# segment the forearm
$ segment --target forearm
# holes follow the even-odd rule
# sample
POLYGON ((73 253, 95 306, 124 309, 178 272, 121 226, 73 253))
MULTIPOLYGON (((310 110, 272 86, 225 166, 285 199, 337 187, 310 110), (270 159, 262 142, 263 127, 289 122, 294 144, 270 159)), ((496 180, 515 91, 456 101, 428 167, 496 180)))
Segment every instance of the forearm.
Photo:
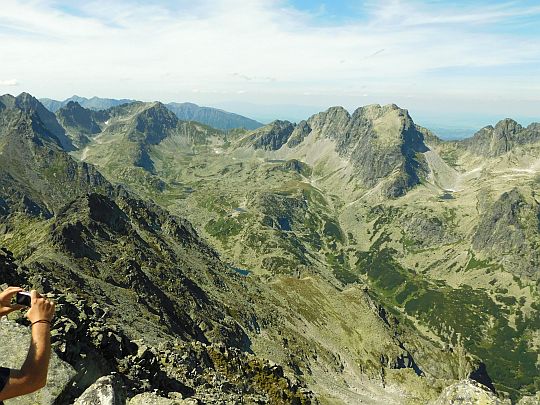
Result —
POLYGON ((48 367, 51 353, 50 334, 50 325, 46 323, 37 323, 32 326, 32 336, 30 348, 26 359, 21 368, 21 374, 26 376, 29 378, 29 382, 38 386, 38 388, 43 386, 46 383, 48 367))
POLYGON ((47 379, 48 366, 51 353, 50 340, 50 325, 40 323, 32 326, 32 336, 29 351, 25 361, 19 370, 11 369, 8 382, 2 391, 0 391, 0 401, 22 395, 31 393, 44 387, 47 379))
MULTIPOLYGON (((30 347, 25 361, 19 370, 10 369, 9 379, 4 387, 0 392, 0 401, 33 392, 45 386, 47 379, 48 367, 51 354, 50 333, 50 322, 53 318, 55 307, 54 302, 42 297, 35 290, 31 290, 31 303, 30 308, 26 315, 32 324, 32 331, 30 347)), ((8 294, 14 295, 20 288, 14 287, 7 293, 0 294, 0 302, 4 302, 8 294)))

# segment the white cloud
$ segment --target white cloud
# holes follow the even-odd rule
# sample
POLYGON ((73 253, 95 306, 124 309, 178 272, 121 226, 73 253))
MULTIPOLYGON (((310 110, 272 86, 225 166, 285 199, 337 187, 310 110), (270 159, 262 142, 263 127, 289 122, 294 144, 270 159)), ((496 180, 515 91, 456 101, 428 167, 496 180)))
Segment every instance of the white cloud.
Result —
POLYGON ((0 80, 0 86, 18 86, 19 84, 17 80, 15 79, 8 79, 6 80, 0 80))
POLYGON ((0 15, 0 54, 8 62, 0 65, 0 77, 20 77, 28 87, 24 89, 40 96, 64 98, 74 94, 184 101, 196 95, 198 102, 210 103, 239 98, 252 102, 285 103, 301 102, 305 94, 323 104, 360 102, 355 98, 369 94, 368 101, 384 102, 403 99, 412 94, 420 100, 434 94, 443 99, 483 98, 487 94, 509 99, 532 97, 531 77, 510 77, 504 72, 485 77, 432 74, 454 68, 489 68, 538 62, 540 58, 538 38, 524 39, 488 28, 514 17, 539 15, 538 7, 518 7, 516 2, 485 7, 443 8, 410 1, 379 1, 370 3, 366 20, 339 25, 323 25, 312 15, 293 9, 283 0, 239 0, 152 2, 96 0, 82 3, 74 15, 56 7, 58 1, 32 0, 2 0, 0 15), (339 95, 350 97, 340 102, 339 95))

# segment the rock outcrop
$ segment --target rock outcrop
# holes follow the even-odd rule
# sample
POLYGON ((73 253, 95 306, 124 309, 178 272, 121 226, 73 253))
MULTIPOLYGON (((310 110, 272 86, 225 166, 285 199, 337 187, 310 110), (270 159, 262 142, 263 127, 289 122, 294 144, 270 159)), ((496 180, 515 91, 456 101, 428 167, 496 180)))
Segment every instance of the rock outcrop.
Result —
POLYGON ((242 140, 241 145, 244 146, 250 146, 256 149, 260 149, 270 151, 274 151, 280 149, 289 139, 295 127, 291 122, 277 120, 254 131, 242 140))
POLYGON ((508 118, 498 122, 494 127, 490 125, 481 129, 471 138, 462 141, 462 144, 466 146, 468 150, 478 155, 489 157, 495 157, 503 155, 518 146, 540 141, 540 131, 537 125, 532 124, 528 127, 524 128, 514 120, 508 118))
POLYGON ((109 375, 100 378, 84 391, 84 392, 74 403, 74 405, 126 405, 126 393, 121 381, 113 375, 109 375))
POLYGON ((509 400, 500 399, 492 392, 482 385, 473 380, 468 379, 460 381, 444 389, 440 396, 432 405, 470 405, 474 404, 491 405, 511 405, 511 401, 509 400))
POLYGON ((540 228, 540 207, 535 201, 530 202, 516 188, 508 192, 504 192, 496 201, 486 207, 485 211, 481 214, 480 221, 472 238, 472 245, 475 250, 486 253, 493 257, 499 257, 505 267, 517 273, 535 276, 540 262, 540 257, 539 253, 532 243, 532 238, 540 228))
POLYGON ((159 396, 153 393, 143 393, 137 395, 129 400, 128 405, 198 405, 201 403, 197 399, 191 398, 187 399, 167 398, 159 396))
MULTIPOLYGON (((335 152, 353 168, 355 180, 366 188, 371 188, 382 182, 382 193, 389 197, 399 197, 419 183, 426 171, 426 164, 421 154, 428 150, 423 141, 423 134, 419 131, 406 110, 401 109, 394 105, 380 106, 376 104, 359 108, 351 115, 342 107, 333 107, 323 112, 314 115, 296 126, 287 143, 288 148, 302 150, 305 142, 310 142, 316 150, 317 143, 326 140, 333 141, 335 152)), ((328 155, 321 155, 314 163, 328 159, 328 155)), ((308 161, 312 152, 310 148, 306 153, 308 161)))

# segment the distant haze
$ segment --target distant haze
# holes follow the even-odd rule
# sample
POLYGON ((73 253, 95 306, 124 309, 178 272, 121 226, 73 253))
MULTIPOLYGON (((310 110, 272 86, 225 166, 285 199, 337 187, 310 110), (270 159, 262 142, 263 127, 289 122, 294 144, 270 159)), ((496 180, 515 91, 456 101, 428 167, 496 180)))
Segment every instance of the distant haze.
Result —
POLYGON ((28 92, 37 96, 62 100, 75 94, 113 98, 132 98, 146 101, 183 102, 222 108, 266 122, 275 118, 299 120, 333 105, 342 105, 350 111, 361 105, 394 103, 409 110, 417 123, 456 129, 477 128, 505 117, 514 117, 524 124, 528 121, 540 121, 540 6, 537 0, 509 1, 430 1, 408 0, 354 1, 256 0, 245 2, 237 0, 163 1, 145 2, 132 0, 76 2, 64 0, 3 0, 0 9, 0 94, 28 92))

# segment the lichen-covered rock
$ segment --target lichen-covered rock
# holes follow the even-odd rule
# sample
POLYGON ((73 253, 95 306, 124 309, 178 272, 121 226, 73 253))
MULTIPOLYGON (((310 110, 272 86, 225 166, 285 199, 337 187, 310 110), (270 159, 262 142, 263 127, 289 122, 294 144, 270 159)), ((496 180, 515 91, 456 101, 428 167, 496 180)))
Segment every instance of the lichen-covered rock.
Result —
POLYGON ((458 382, 444 389, 440 396, 432 405, 449 405, 453 404, 458 405, 509 405, 511 404, 510 400, 504 400, 499 398, 487 388, 475 381, 470 379, 466 379, 458 382))
POLYGON ((531 396, 525 396, 521 398, 517 404, 518 405, 536 405, 540 404, 540 392, 537 392, 537 393, 531 396))
POLYGON ((174 399, 162 397, 155 394, 146 392, 135 396, 126 404, 131 405, 196 405, 200 403, 198 400, 192 398, 188 399, 174 399))
MULTIPOLYGON (((46 387, 32 394, 12 399, 5 403, 9 405, 32 405, 37 404, 44 405, 53 404, 55 400, 60 394, 75 374, 73 367, 59 359, 57 355, 53 352, 50 363, 47 383, 46 387)), ((10 321, 2 320, 0 323, 0 347, 2 348, 1 361, 1 366, 17 369, 21 367, 26 357, 30 344, 30 340, 31 334, 29 329, 10 321)))
POLYGON ((126 392, 120 380, 116 376, 111 375, 100 378, 86 390, 84 392, 74 403, 74 405, 124 405, 126 400, 126 392))

